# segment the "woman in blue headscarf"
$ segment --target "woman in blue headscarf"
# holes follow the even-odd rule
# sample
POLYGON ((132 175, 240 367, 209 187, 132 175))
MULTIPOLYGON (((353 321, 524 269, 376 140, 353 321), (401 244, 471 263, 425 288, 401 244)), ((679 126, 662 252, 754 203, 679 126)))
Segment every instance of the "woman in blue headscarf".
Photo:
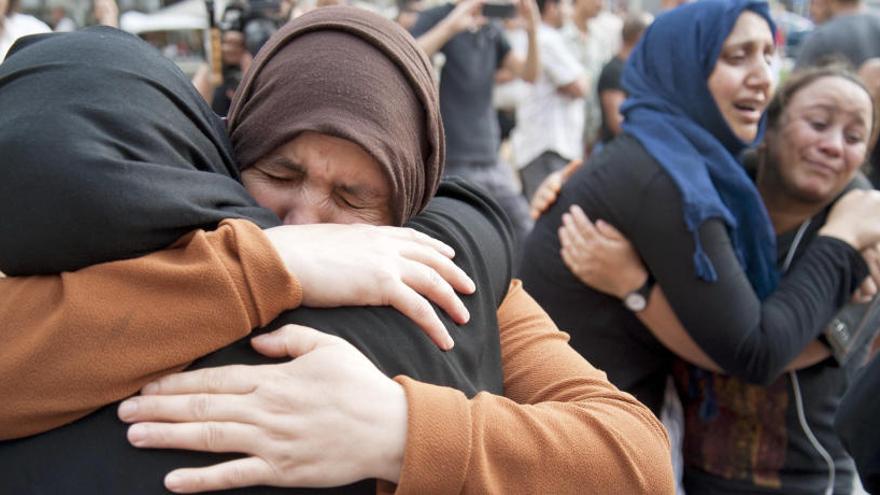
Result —
MULTIPOLYGON (((572 332, 571 344, 607 374, 613 383, 632 393, 659 414, 672 360, 670 334, 654 333, 646 326, 673 315, 658 308, 670 306, 687 331, 675 337, 702 351, 728 373, 759 384, 772 381, 817 337, 838 308, 844 305, 868 271, 858 250, 876 239, 850 218, 833 217, 781 283, 775 268, 777 253, 773 228, 757 190, 736 158, 745 148, 760 140, 764 126, 763 114, 774 88, 768 65, 774 52, 774 28, 765 2, 706 0, 675 9, 659 17, 646 33, 624 70, 623 84, 630 97, 622 109, 625 116, 624 133, 566 183, 556 204, 540 219, 527 242, 521 276, 528 289, 561 327, 572 332), (633 283, 628 271, 617 272, 620 287, 640 287, 612 297, 585 286, 570 270, 561 256, 560 226, 572 218, 562 214, 578 205, 602 232, 611 224, 632 241, 649 272, 633 283), (657 280, 669 301, 652 287, 657 280)), ((821 353, 807 353, 803 359, 820 359, 821 353)))

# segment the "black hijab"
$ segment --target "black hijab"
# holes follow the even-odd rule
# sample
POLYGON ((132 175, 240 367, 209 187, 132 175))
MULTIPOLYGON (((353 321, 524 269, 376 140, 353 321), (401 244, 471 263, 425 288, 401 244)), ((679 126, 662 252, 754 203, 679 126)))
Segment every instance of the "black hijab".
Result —
POLYGON ((198 228, 212 229, 222 218, 248 218, 264 228, 279 224, 273 213, 258 207, 242 186, 224 127, 180 70, 151 47, 132 35, 108 27, 72 33, 31 36, 18 41, 0 67, 0 228, 0 271, 10 275, 48 274, 78 269, 98 262, 135 257, 164 248, 188 232, 198 228))

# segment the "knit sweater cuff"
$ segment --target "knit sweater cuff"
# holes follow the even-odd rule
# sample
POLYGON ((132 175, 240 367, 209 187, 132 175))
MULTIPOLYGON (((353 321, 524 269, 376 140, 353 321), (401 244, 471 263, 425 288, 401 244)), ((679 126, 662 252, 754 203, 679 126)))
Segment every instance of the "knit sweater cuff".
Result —
POLYGON ((464 484, 471 454, 471 421, 469 403, 464 394, 451 388, 422 383, 403 376, 393 378, 404 388, 408 403, 408 431, 403 463, 397 494, 446 493, 460 493, 464 484))
POLYGON ((297 279, 290 274, 269 240, 258 226, 246 220, 224 220, 220 225, 221 229, 229 226, 232 230, 232 234, 229 238, 231 259, 224 259, 224 264, 235 281, 253 327, 258 327, 266 325, 279 315, 282 311, 298 307, 302 300, 302 289, 297 279))

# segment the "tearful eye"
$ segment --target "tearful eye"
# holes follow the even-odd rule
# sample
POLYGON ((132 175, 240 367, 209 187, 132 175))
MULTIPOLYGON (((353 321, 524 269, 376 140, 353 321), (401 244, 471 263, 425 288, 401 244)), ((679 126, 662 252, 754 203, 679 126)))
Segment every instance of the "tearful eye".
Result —
POLYGON ((845 141, 849 144, 858 144, 864 142, 864 136, 860 134, 849 134, 845 135, 845 141))

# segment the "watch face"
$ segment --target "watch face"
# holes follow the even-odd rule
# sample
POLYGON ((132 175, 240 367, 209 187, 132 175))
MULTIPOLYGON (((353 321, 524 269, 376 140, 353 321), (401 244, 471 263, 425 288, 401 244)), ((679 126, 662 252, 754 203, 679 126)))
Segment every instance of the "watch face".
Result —
POLYGON ((638 292, 634 292, 627 295, 624 300, 624 305, 630 310, 634 312, 639 312, 646 308, 647 302, 644 296, 638 292))

